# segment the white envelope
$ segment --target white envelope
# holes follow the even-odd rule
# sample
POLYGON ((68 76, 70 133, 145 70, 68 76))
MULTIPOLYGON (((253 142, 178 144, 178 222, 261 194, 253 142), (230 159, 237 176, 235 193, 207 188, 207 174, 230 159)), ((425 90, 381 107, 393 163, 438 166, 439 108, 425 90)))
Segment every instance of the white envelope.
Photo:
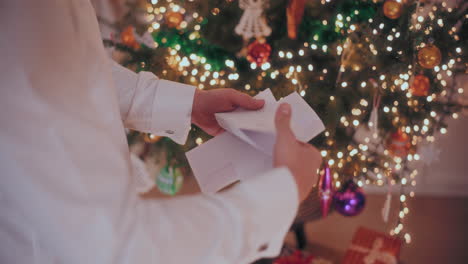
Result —
POLYGON ((286 102, 290 104, 292 109, 291 128, 299 141, 307 142, 324 130, 324 126, 319 117, 302 98, 299 94, 293 93, 277 102, 269 89, 258 94, 256 98, 265 100, 265 105, 261 110, 251 111, 240 109, 232 112, 216 114, 216 120, 227 131, 186 153, 189 163, 203 193, 214 193, 235 181, 248 179, 273 168, 272 158, 274 145, 276 140, 276 132, 274 121, 276 110, 280 103, 286 102))

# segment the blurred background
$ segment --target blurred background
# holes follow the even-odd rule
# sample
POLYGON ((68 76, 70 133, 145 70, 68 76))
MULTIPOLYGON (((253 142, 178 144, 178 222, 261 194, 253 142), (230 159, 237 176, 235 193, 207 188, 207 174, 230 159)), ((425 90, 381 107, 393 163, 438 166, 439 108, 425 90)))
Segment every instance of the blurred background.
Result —
MULTIPOLYGON (((418 0, 362 0, 350 1, 328 0, 92 0, 96 10, 104 44, 114 60, 135 71, 150 71, 162 78, 194 85, 201 89, 232 87, 253 96, 264 89, 270 88, 278 99, 292 92, 298 92, 319 115, 327 130, 310 142, 320 150, 324 160, 320 182, 300 208, 297 218, 286 238, 282 256, 273 260, 263 260, 258 263, 296 264, 322 263, 468 263, 467 239, 468 229, 468 160, 465 156, 468 132, 466 87, 468 82, 466 53, 468 30, 466 1, 418 0)), ((199 193, 199 188, 183 153, 206 142, 210 137, 194 126, 186 145, 181 146, 157 135, 128 131, 128 139, 135 166, 139 167, 142 196, 147 199, 170 199, 175 196, 199 193)))

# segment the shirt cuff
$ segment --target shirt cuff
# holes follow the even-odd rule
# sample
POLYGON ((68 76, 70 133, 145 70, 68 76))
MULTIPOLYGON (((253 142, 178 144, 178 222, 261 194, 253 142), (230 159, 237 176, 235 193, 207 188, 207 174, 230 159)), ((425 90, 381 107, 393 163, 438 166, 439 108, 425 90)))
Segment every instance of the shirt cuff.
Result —
POLYGON ((246 256, 246 264, 260 258, 268 258, 275 257, 280 254, 285 237, 290 227, 296 216, 299 204, 298 192, 296 183, 288 168, 277 168, 259 176, 240 183, 238 187, 244 190, 250 197, 251 204, 255 210, 252 212, 256 219, 254 229, 248 243, 254 250, 251 256, 246 256))
POLYGON ((189 132, 191 127, 191 118, 193 102, 196 87, 166 80, 159 80, 152 111, 152 122, 151 129, 152 133, 162 136, 170 137, 174 141, 179 144, 185 144, 189 132))

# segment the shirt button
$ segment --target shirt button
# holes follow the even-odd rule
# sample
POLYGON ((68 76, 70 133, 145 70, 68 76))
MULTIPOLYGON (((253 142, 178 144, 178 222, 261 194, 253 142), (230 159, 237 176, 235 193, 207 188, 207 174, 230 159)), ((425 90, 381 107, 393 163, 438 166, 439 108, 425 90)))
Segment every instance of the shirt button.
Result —
POLYGON ((268 244, 264 244, 260 246, 258 250, 260 252, 262 252, 268 249, 268 244))
POLYGON ((165 134, 166 133, 171 135, 174 134, 174 131, 170 130, 165 130, 165 134))

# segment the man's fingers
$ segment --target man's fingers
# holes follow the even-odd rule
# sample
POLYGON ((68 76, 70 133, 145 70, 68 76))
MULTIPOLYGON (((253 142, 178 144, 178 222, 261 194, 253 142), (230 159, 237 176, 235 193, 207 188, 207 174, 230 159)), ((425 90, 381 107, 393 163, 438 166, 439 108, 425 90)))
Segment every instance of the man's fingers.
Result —
POLYGON ((292 112, 291 107, 288 103, 283 103, 278 107, 275 118, 275 122, 277 133, 277 140, 278 142, 284 140, 294 142, 296 141, 293 131, 291 130, 290 123, 292 112))
POLYGON ((215 127, 211 127, 204 129, 206 133, 207 133, 212 136, 216 136, 224 132, 224 130, 221 126, 217 125, 213 126, 215 127))
POLYGON ((250 110, 257 110, 263 107, 265 102, 264 100, 258 100, 253 98, 248 95, 234 90, 231 96, 231 102, 235 105, 242 108, 250 110))

